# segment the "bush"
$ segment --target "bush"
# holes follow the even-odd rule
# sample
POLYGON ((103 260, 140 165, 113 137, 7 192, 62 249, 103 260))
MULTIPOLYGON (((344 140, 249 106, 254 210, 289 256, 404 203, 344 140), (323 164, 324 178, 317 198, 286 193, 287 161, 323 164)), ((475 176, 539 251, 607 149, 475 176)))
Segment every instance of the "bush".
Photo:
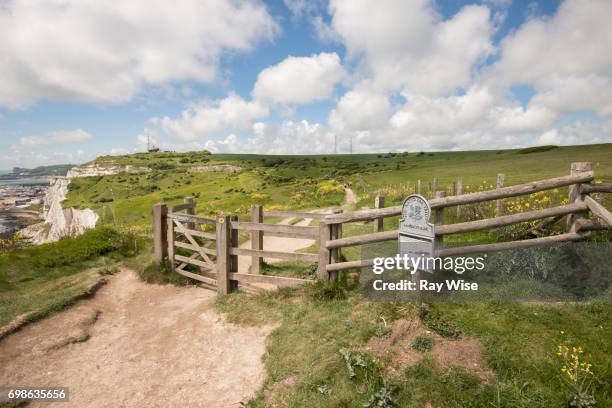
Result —
POLYGON ((3 254, 0 258, 0 273, 9 268, 22 271, 40 270, 62 266, 77 264, 112 252, 116 252, 123 256, 131 255, 134 250, 134 241, 135 237, 129 234, 122 234, 109 227, 101 227, 87 231, 79 237, 63 239, 59 241, 21 249, 3 254))

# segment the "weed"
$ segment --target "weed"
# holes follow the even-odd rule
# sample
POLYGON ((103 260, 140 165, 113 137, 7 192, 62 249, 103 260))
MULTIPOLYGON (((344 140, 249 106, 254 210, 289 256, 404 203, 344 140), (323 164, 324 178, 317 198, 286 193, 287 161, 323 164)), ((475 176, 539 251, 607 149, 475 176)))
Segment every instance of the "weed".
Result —
POLYGON ((395 398, 395 388, 388 385, 389 384, 384 384, 376 393, 372 394, 368 400, 364 405, 364 408, 382 408, 393 407, 397 405, 397 402, 395 398))
POLYGON ((329 283, 319 280, 304 286, 305 294, 311 299, 317 301, 324 301, 341 300, 346 299, 347 295, 346 290, 338 283, 329 283))
POLYGON ((411 347, 416 350, 420 352, 424 352, 431 351, 433 347, 433 338, 430 336, 422 335, 418 335, 413 337, 411 341, 411 347))

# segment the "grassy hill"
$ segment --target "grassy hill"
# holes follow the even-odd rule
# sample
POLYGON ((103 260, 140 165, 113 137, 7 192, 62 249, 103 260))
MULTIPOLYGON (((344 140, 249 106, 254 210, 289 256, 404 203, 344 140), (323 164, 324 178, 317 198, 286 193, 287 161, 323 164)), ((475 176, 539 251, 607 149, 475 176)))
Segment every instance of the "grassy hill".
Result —
MULTIPOLYGON (((592 161, 597 179, 612 180, 612 144, 492 151, 293 156, 273 156, 242 154, 209 154, 205 152, 171 153, 141 153, 123 156, 103 156, 90 163, 102 166, 129 165, 152 168, 151 173, 129 174, 73 179, 65 206, 86 207, 94 209, 101 217, 102 224, 139 226, 144 229, 150 224, 150 212, 152 205, 159 202, 178 203, 186 196, 194 196, 198 204, 198 214, 213 215, 224 212, 246 216, 252 204, 258 203, 278 209, 297 209, 326 207, 342 204, 344 196, 340 187, 343 182, 351 183, 360 200, 357 207, 373 205, 373 194, 384 188, 397 189, 398 185, 422 179, 423 191, 436 175, 439 179, 440 188, 445 188, 459 177, 463 179, 464 191, 472 191, 480 187, 494 184, 497 173, 505 173, 507 185, 569 174, 570 163, 578 161, 592 161), (244 169, 237 173, 213 172, 188 172, 192 167, 211 166, 229 163, 244 169)), ((398 202, 404 194, 391 190, 387 202, 398 202)))

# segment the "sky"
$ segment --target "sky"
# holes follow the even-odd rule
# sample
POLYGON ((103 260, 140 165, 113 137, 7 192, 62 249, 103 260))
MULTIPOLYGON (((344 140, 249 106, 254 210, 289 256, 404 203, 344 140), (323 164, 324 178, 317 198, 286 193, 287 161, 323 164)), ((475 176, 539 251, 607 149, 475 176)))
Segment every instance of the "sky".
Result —
POLYGON ((148 139, 163 150, 290 154, 360 153, 369 152, 495 149, 551 144, 561 145, 612 142, 612 0, 486 0, 474 1, 452 0, 278 0, 266 2, 251 0, 106 0, 0 0, 0 169, 64 163, 83 163, 101 155, 144 151, 148 139))

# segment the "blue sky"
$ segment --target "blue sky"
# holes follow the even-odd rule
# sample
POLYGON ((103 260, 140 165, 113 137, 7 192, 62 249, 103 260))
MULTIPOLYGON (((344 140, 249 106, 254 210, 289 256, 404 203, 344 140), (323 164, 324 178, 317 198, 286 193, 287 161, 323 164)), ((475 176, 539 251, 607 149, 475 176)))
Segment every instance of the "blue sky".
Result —
POLYGON ((0 77, 0 168, 71 162, 82 163, 102 154, 122 154, 142 150, 147 136, 165 150, 207 149, 220 152, 299 153, 332 153, 335 139, 339 153, 347 151, 351 139, 356 152, 485 149, 547 144, 612 142, 612 92, 611 29, 606 19, 612 12, 612 2, 601 0, 531 1, 527 0, 433 1, 282 0, 268 2, 217 0, 205 4, 197 0, 112 2, 43 0, 38 2, 11 0, 0 11, 0 77))

